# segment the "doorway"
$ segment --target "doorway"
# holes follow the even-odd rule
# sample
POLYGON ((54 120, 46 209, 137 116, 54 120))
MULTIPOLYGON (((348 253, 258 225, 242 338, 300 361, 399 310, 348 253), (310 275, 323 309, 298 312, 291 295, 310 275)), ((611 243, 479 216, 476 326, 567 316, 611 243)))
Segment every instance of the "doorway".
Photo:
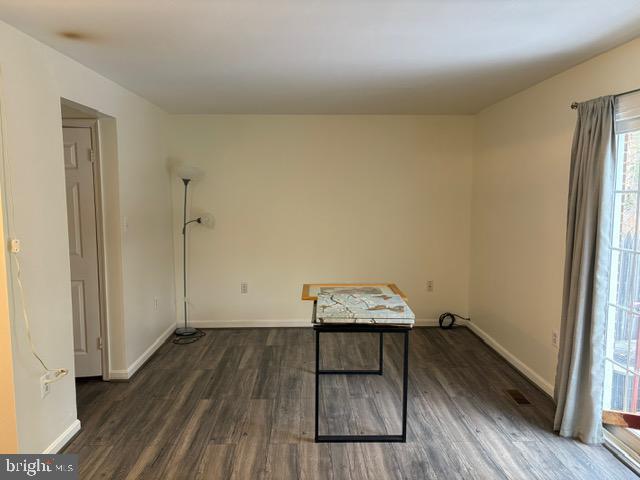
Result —
POLYGON ((100 164, 98 117, 93 113, 62 103, 62 120, 67 210, 67 221, 69 241, 70 275, 75 369, 75 378, 99 377, 108 378, 108 350, 105 345, 107 337, 103 273, 105 264, 103 251, 100 164))

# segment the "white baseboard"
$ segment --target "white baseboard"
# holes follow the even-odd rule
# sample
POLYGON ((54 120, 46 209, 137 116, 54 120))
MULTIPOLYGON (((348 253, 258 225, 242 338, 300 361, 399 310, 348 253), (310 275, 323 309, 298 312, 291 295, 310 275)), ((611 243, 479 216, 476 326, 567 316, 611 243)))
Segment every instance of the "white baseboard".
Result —
POLYGON ((54 441, 41 453, 46 454, 55 454, 59 452, 71 439, 74 435, 80 431, 81 427, 81 423, 79 419, 75 419, 54 441))
POLYGON ((172 324, 155 340, 153 344, 146 349, 126 370, 110 370, 110 380, 129 380, 137 371, 155 352, 175 330, 176 326, 172 324))
MULTIPOLYGON (((456 319, 457 324, 469 328, 515 368, 550 396, 553 396, 554 387, 478 326, 474 323, 464 320, 456 319)), ((256 319, 254 320, 207 320, 190 322, 190 326, 198 328, 266 328, 299 327, 311 327, 310 319, 282 319, 278 320, 268 319, 256 319)), ((176 325, 170 325, 148 349, 125 370, 111 370, 110 378, 116 380, 126 380, 132 377, 135 373, 174 331, 176 325)), ((419 327, 431 327, 438 326, 438 319, 416 319, 415 325, 419 327)))
MULTIPOLYGON (((310 327, 311 323, 310 319, 289 319, 279 320, 267 319, 261 320, 215 320, 193 321, 189 322, 189 325, 196 328, 271 328, 294 327, 310 327)), ((437 319, 416 319, 415 326, 438 326, 437 319)))
POLYGON ((289 327, 305 327, 310 326, 310 319, 277 319, 279 320, 268 319, 242 320, 212 320, 190 321, 189 325, 196 328, 266 328, 289 327))
MULTIPOLYGON (((310 319, 288 319, 280 320, 266 319, 262 320, 258 319, 256 320, 215 320, 193 321, 188 324, 196 328, 272 328, 295 327, 311 327, 310 319)), ((173 332, 176 326, 172 324, 148 349, 125 370, 119 370, 115 369, 111 370, 109 378, 112 380, 129 380, 136 372, 164 342, 173 332)), ((418 319, 415 326, 435 326, 439 323, 434 319, 418 319)))
POLYGON ((520 360, 512 353, 500 344, 492 337, 484 331, 475 323, 467 321, 463 321, 459 323, 468 327, 486 343, 509 363, 521 373, 551 397, 553 397, 554 387, 528 366, 520 360))
MULTIPOLYGON (((554 387, 478 326, 472 322, 456 319, 457 324, 469 328, 514 367, 550 396, 553 396, 554 387)), ((310 319, 255 319, 253 320, 213 320, 191 321, 190 325, 197 328, 265 328, 300 327, 311 327, 310 319)), ((110 378, 116 380, 126 380, 132 377, 135 373, 173 332, 176 326, 171 325, 142 355, 131 364, 127 370, 111 370, 110 378)), ((431 327, 438 326, 438 319, 416 319, 415 325, 419 327, 431 327)))
POLYGON ((439 326, 438 319, 416 319, 415 324, 415 326, 422 327, 432 327, 439 326))

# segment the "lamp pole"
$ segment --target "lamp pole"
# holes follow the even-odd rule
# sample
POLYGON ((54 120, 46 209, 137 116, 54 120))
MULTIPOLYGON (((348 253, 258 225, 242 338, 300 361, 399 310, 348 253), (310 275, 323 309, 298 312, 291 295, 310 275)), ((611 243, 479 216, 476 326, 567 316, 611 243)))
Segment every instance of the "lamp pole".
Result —
POLYGON ((187 204, 188 186, 191 180, 190 178, 182 178, 184 185, 183 223, 182 229, 183 243, 183 296, 184 318, 184 327, 175 329, 175 334, 179 336, 188 336, 193 335, 198 332, 194 327, 188 327, 187 281, 187 259, 186 254, 187 226, 189 222, 187 220, 187 204))

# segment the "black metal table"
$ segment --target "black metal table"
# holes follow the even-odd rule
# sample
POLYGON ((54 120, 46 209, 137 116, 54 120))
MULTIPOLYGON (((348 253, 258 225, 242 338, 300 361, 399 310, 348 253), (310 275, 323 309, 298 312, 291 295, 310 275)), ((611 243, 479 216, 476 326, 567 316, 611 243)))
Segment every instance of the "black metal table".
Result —
POLYGON ((412 329, 411 325, 378 324, 336 323, 316 323, 316 301, 314 301, 313 316, 312 320, 315 334, 315 442, 406 442, 407 420, 409 335, 412 329), (404 335, 403 364, 402 419, 402 432, 398 434, 366 435, 333 435, 319 434, 319 409, 320 375, 383 375, 384 367, 384 333, 404 335), (320 368, 320 333, 343 333, 379 333, 379 347, 378 351, 379 363, 378 368, 373 370, 324 370, 320 368))

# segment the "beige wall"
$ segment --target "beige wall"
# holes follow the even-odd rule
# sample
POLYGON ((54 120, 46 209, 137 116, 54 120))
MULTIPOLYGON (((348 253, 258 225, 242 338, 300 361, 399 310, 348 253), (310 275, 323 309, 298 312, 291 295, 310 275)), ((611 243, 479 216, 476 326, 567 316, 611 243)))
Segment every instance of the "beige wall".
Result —
MULTIPOLYGON (((191 228, 190 274, 192 318, 198 325, 267 321, 309 321, 311 305, 299 301, 302 282, 394 281, 407 293, 419 319, 432 319, 445 310, 468 312, 469 218, 473 118, 461 116, 304 116, 300 115, 246 116, 185 115, 171 117, 170 156, 200 166, 206 171, 206 177, 193 187, 193 208, 213 212, 217 221, 215 229, 191 228), (249 282, 249 294, 240 295, 241 281, 249 282), (426 293, 426 280, 434 280, 435 292, 426 293)), ((174 218, 176 233, 181 220, 182 189, 180 180, 174 179, 174 218)), ((180 239, 175 237, 178 298, 182 297, 180 239)))
POLYGON ((118 194, 120 218, 115 224, 119 227, 127 216, 129 228, 118 233, 110 232, 110 240, 119 241, 123 260, 122 281, 124 321, 120 327, 127 340, 115 365, 125 369, 153 344, 155 340, 175 322, 173 264, 167 260, 172 254, 169 178, 164 167, 166 152, 164 129, 167 115, 146 101, 0 21, 1 102, 5 127, 6 152, 12 165, 13 192, 5 192, 4 205, 15 227, 6 235, 16 235, 22 242, 23 280, 34 342, 49 366, 70 368, 71 374, 53 385, 48 396, 41 400, 39 382, 41 370, 29 351, 15 287, 15 271, 11 270, 13 306, 11 320, 19 450, 23 452, 40 452, 53 447, 77 426, 74 381, 68 247, 64 172, 63 167, 60 98, 64 97, 114 117, 117 123, 118 194), (153 296, 161 297, 160 309, 154 310, 153 296), (7 209, 11 199, 15 209, 7 209))
POLYGON ((640 40, 635 40, 532 87, 483 111, 477 116, 473 173, 471 283, 470 305, 473 322, 527 368, 529 374, 549 391, 554 381, 557 351, 551 344, 551 331, 560 327, 565 231, 566 205, 571 142, 576 113, 568 107, 573 102, 640 87, 640 40))
MULTIPOLYGON (((13 193, 4 192, 4 207, 15 204, 12 233, 22 240, 24 281, 35 343, 49 365, 73 369, 68 250, 59 103, 62 96, 116 119, 100 131, 117 137, 117 168, 109 172, 119 183, 107 193, 107 204, 108 247, 122 256, 121 269, 113 272, 122 304, 112 335, 120 336, 121 348, 111 361, 124 372, 176 321, 175 288, 180 298, 180 254, 175 274, 172 253, 179 253, 180 242, 171 243, 180 223, 181 184, 173 178, 173 225, 171 219, 170 182, 164 166, 166 153, 206 169, 207 177, 193 188, 193 210, 212 210, 217 221, 215 230, 193 228, 190 254, 192 318, 202 326, 227 322, 308 321, 311 306, 298 300, 303 281, 395 281, 406 291, 419 319, 429 319, 446 310, 473 314, 473 323, 547 390, 553 381, 556 352, 551 346, 551 330, 559 327, 566 193, 570 140, 576 114, 567 108, 570 102, 637 87, 640 79, 640 40, 629 43, 499 103, 474 117, 430 116, 168 116, 155 106, 7 25, 0 22, 1 103, 5 128, 6 151, 13 166, 13 193), (249 283, 249 295, 238 292, 241 280, 249 283), (435 292, 426 292, 425 281, 435 280, 435 292)), ((36 453, 51 447, 76 421, 73 374, 53 385, 51 395, 41 400, 38 380, 41 372, 27 347, 21 316, 16 314, 15 271, 11 271, 11 326, 19 450, 36 453)))

